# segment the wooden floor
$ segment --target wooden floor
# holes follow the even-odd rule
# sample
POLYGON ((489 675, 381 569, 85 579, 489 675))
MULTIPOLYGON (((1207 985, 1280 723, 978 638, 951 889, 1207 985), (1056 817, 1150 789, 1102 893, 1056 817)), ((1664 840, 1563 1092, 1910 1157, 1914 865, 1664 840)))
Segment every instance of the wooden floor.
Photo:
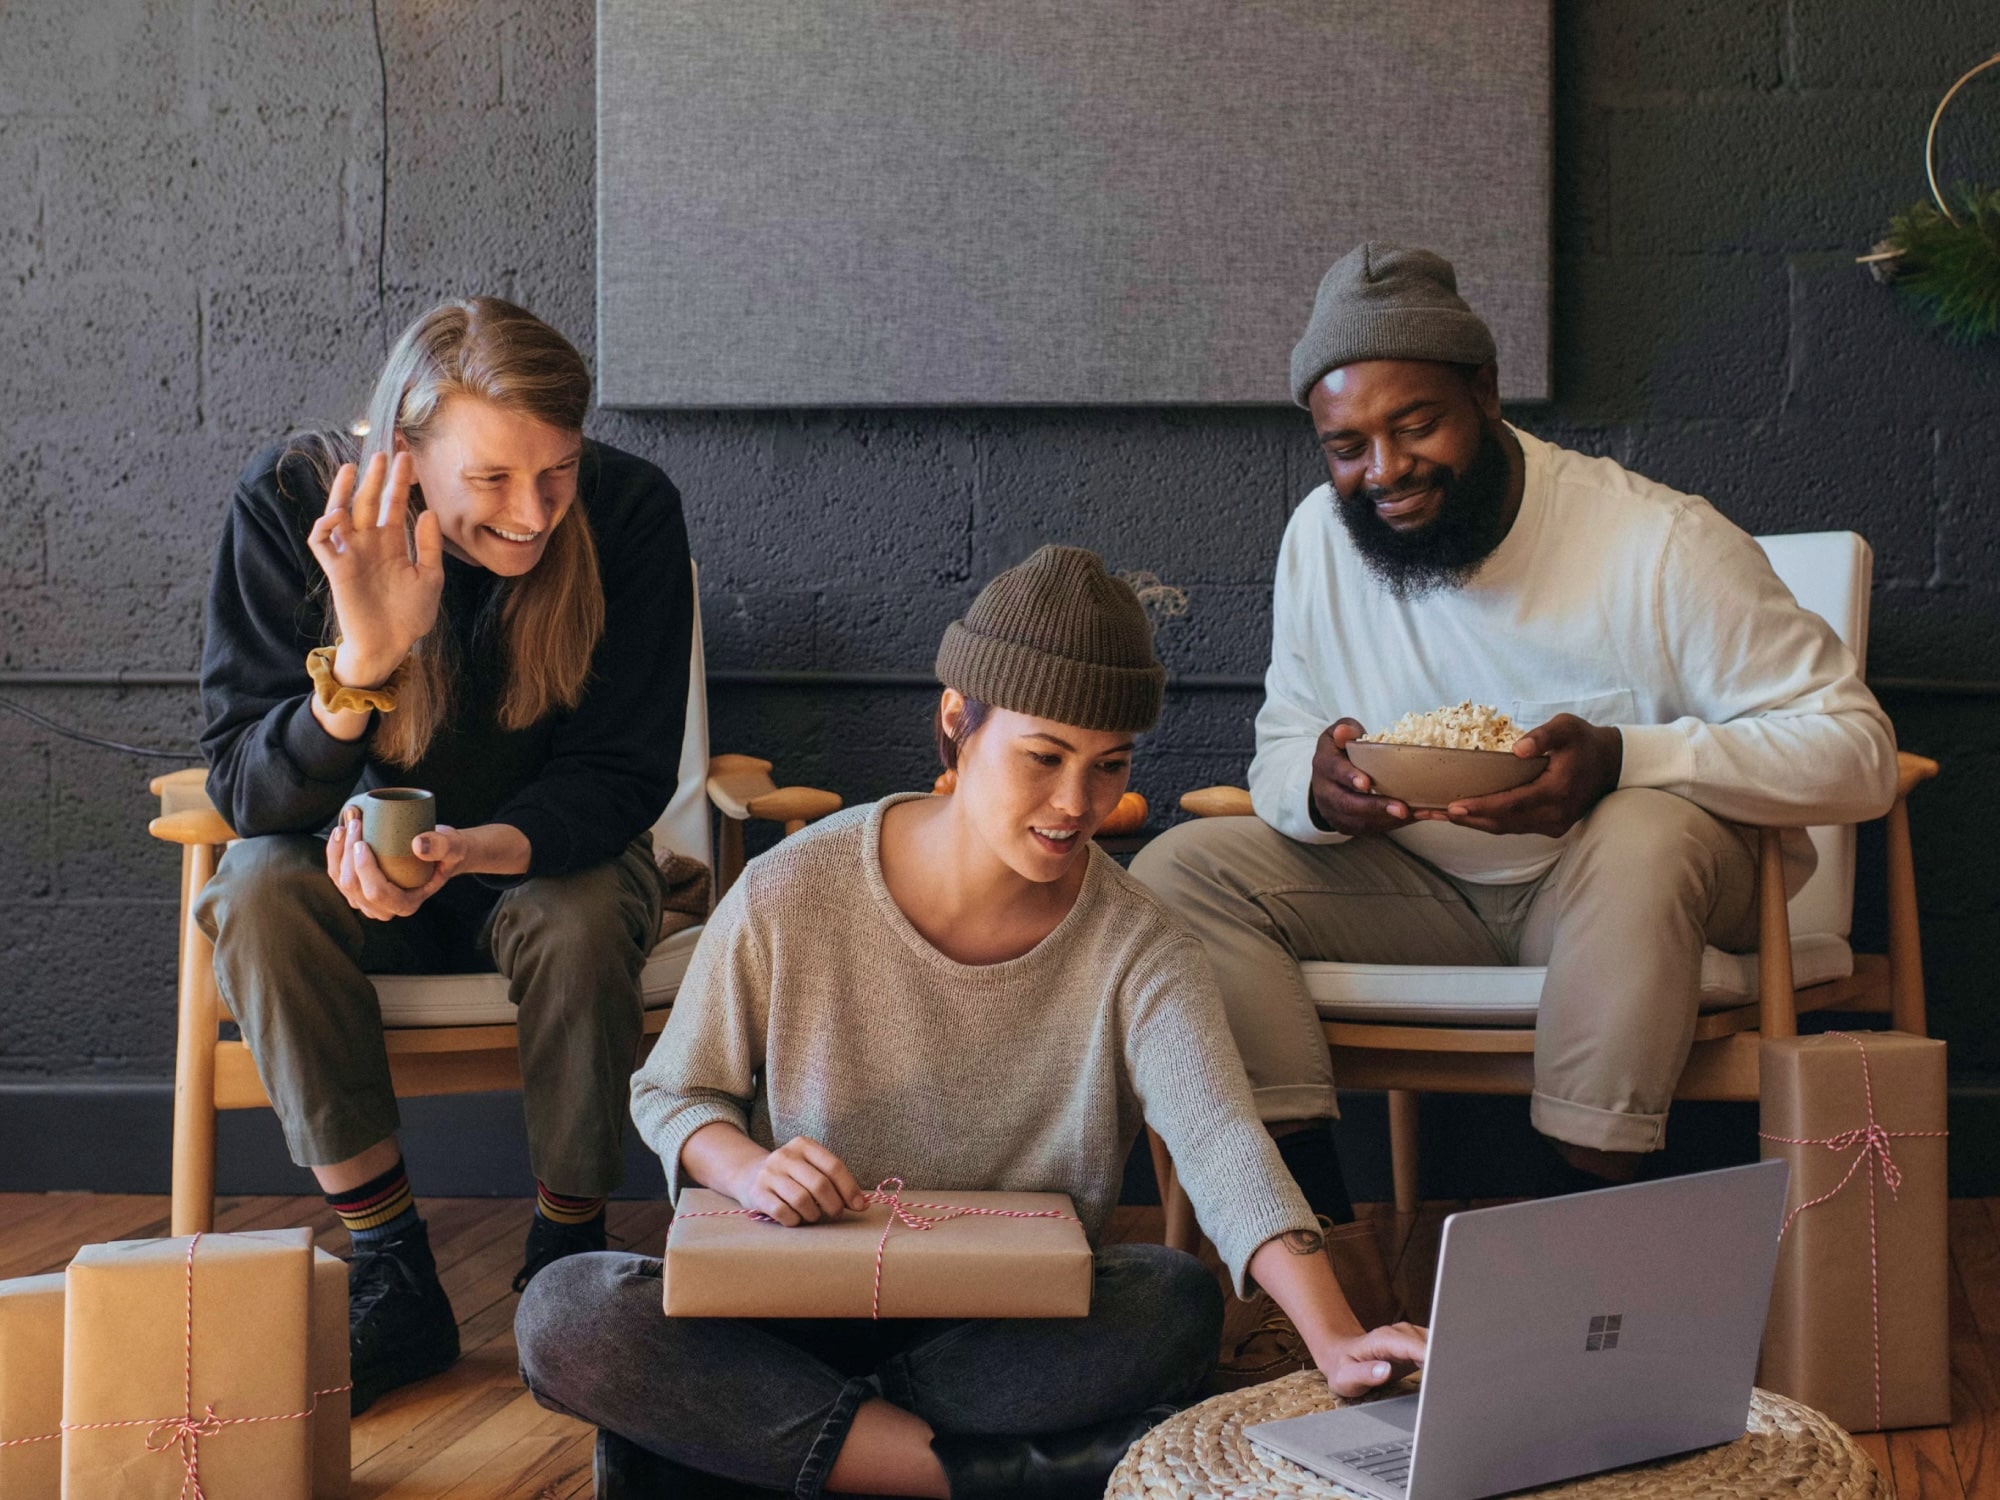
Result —
MULTIPOLYGON (((516 1378, 511 1278, 519 1264, 529 1202, 486 1199, 425 1199, 423 1204, 444 1283, 461 1322, 464 1358, 442 1377, 384 1398, 354 1425, 354 1500, 589 1500, 591 1430, 536 1406, 516 1378)), ((1967 1199, 1950 1204, 1953 1425, 1858 1439, 1904 1500, 2000 1495, 2000 1201, 1967 1199)), ((167 1201, 153 1196, 0 1194, 0 1279, 58 1270, 86 1242, 165 1235, 167 1201)), ((1443 1217, 1467 1204, 1438 1201, 1413 1216, 1397 1216, 1385 1205, 1366 1205, 1406 1307, 1427 1308, 1443 1217)), ((319 1197, 225 1199, 218 1205, 217 1230, 310 1226, 325 1249, 344 1255, 347 1238, 319 1197)), ((614 1202, 608 1219, 613 1244, 651 1251, 663 1240, 668 1217, 665 1203, 614 1202)), ((1123 1208, 1106 1238, 1156 1241, 1161 1235, 1158 1209, 1123 1208)), ((1232 1300, 1221 1353, 1228 1358, 1254 1330, 1259 1310, 1232 1300)))

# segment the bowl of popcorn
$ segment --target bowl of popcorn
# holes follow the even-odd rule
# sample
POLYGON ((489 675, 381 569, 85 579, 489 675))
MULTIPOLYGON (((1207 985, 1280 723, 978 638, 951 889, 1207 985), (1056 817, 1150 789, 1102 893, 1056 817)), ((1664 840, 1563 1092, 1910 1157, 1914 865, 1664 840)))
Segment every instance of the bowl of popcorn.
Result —
POLYGON ((1346 748, 1347 757, 1371 779, 1373 792, 1408 803, 1414 809, 1442 809, 1450 804, 1507 791, 1535 779, 1547 766, 1547 756, 1517 757, 1511 750, 1523 733, 1503 711, 1468 701, 1422 713, 1407 713, 1388 728, 1352 741, 1346 748))

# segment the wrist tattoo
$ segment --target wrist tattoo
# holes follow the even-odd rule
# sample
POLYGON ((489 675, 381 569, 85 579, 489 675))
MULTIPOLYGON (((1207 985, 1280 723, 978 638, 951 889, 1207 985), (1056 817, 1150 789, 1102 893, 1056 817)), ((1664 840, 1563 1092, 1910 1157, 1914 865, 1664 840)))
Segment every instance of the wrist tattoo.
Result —
POLYGON ((1321 1253, 1324 1249, 1324 1238, 1317 1230, 1295 1230, 1285 1233, 1280 1237, 1284 1246, 1290 1253, 1300 1256, 1309 1256, 1321 1253))

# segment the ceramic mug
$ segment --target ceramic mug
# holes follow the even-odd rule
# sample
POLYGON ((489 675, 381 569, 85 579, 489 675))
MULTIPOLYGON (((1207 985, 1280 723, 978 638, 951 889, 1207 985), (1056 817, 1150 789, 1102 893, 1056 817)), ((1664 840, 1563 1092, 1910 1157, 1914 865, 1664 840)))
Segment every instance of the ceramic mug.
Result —
POLYGON ((395 787, 370 789, 360 797, 362 837, 388 879, 401 888, 414 889, 426 885, 435 869, 434 862, 415 857, 410 850, 413 838, 436 828, 435 799, 430 791, 415 788, 395 787))

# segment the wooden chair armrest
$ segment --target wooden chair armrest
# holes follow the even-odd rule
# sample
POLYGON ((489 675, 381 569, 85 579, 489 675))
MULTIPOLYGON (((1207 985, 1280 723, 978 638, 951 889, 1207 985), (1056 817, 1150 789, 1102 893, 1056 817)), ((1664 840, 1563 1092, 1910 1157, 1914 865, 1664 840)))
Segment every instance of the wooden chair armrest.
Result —
POLYGON ((710 800, 724 816, 739 822, 754 818, 787 824, 810 822, 840 809, 843 801, 836 793, 800 786, 779 788, 771 778, 772 763, 747 755, 725 754, 710 758, 707 788, 710 800))
POLYGON ((710 800, 723 816, 717 850, 714 893, 717 902, 729 890, 744 868, 744 823, 753 817, 781 822, 788 837, 810 822, 840 809, 843 800, 833 793, 805 787, 777 787, 771 776, 771 762, 738 753, 711 757, 706 785, 710 800))
POLYGON ((1899 751, 1897 755, 1898 771, 1897 796, 1904 799, 1919 785, 1938 776, 1940 769, 1939 764, 1934 760, 1905 751, 1899 751))
POLYGON ((1250 794, 1246 789, 1230 786, 1213 786, 1188 792, 1180 798, 1180 808, 1197 817, 1249 816, 1255 814, 1250 794))
POLYGON ((201 790, 205 785, 208 772, 205 767, 192 767, 155 776, 148 783, 150 792, 155 796, 165 797, 171 790, 201 790))
POLYGON ((739 821, 750 818, 749 802, 777 790, 771 776, 772 762, 736 753, 711 756, 706 786, 710 800, 724 816, 739 821))
POLYGON ((198 845, 222 845, 235 840, 237 836, 220 814, 210 808, 189 810, 158 816, 148 823, 148 832, 156 838, 185 846, 198 845))
POLYGON ((841 809, 844 801, 839 795, 828 791, 802 786, 790 786, 753 798, 748 805, 749 817, 788 825, 815 821, 841 809))

